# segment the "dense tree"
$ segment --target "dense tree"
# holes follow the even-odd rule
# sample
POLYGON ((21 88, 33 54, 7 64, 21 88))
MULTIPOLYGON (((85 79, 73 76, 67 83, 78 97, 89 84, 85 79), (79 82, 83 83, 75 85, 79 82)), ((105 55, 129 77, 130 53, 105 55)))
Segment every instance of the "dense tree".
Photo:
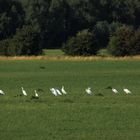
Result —
POLYGON ((105 21, 100 21, 102 22, 96 22, 98 23, 94 26, 93 31, 94 35, 95 33, 95 37, 97 41, 97 46, 100 48, 105 48, 107 45, 108 44, 110 31, 109 30, 109 23, 105 21))
POLYGON ((132 53, 135 51, 134 47, 132 43, 134 34, 134 29, 132 27, 126 26, 122 26, 124 27, 120 27, 110 39, 110 40, 109 44, 108 49, 112 55, 119 56, 131 55, 135 53, 132 53))
POLYGON ((13 0, 0 0, 0 40, 5 39, 3 38, 8 38, 10 36, 14 35, 16 31, 16 28, 21 28, 24 23, 24 18, 25 14, 23 9, 21 3, 13 0))
POLYGON ((38 55, 42 53, 42 49, 40 45, 39 44, 39 35, 37 31, 31 26, 29 25, 25 25, 27 26, 23 26, 21 29, 17 29, 16 33, 13 37, 13 38, 6 39, 0 42, 0 54, 2 55, 11 56, 28 55, 38 55))
POLYGON ((71 55, 77 55, 77 56, 81 55, 85 56, 94 55, 96 54, 99 48, 97 46, 95 42, 96 42, 94 36, 89 30, 85 29, 86 30, 83 30, 77 33, 76 36, 72 37, 67 40, 66 44, 63 45, 63 50, 66 54, 71 55))
POLYGON ((132 26, 136 29, 139 28, 140 22, 139 18, 140 16, 140 0, 0 0, 0 40, 11 38, 15 35, 17 28, 22 28, 23 25, 32 25, 39 33, 39 44, 44 48, 61 48, 62 44, 67 42, 68 38, 75 36, 78 32, 85 29, 89 29, 89 31, 93 33, 96 39, 96 44, 98 48, 103 48, 107 46, 109 40, 109 36, 113 34, 116 30, 116 29, 124 24, 127 25, 132 26))
POLYGON ((89 3, 91 8, 89 9, 89 13, 92 18, 94 22, 101 21, 105 21, 105 20, 109 22, 110 23, 114 21, 115 22, 119 22, 125 24, 133 25, 136 26, 136 25, 139 26, 139 20, 136 20, 139 18, 140 10, 140 1, 138 0, 89 0, 89 3))
POLYGON ((137 31, 136 29, 134 36, 131 38, 130 42, 131 40, 130 44, 132 49, 131 50, 131 55, 136 55, 140 54, 140 27, 137 31))

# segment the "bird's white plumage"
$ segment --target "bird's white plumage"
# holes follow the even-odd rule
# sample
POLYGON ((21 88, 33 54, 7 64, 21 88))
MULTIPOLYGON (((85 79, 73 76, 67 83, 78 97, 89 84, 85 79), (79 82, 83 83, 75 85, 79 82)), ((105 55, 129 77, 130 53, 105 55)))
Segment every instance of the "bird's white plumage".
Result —
POLYGON ((21 87, 22 89, 22 94, 25 96, 27 96, 27 94, 23 87, 21 87))
POLYGON ((109 86, 105 89, 111 89, 113 93, 117 94, 118 92, 119 94, 118 90, 110 86, 109 86))
POLYGON ((112 87, 112 91, 116 94, 117 93, 119 93, 117 89, 113 88, 112 87))
POLYGON ((90 95, 92 94, 91 88, 89 86, 86 90, 85 88, 86 93, 90 95))
POLYGON ((62 95, 62 94, 59 89, 55 89, 58 95, 62 95))
POLYGON ((131 94, 132 92, 126 88, 124 88, 123 91, 127 94, 131 94))
POLYGON ((2 90, 0 90, 0 95, 5 95, 4 91, 2 90))
POLYGON ((67 94, 67 93, 64 88, 64 86, 62 86, 61 91, 63 94, 67 94))
POLYGON ((53 95, 57 96, 58 95, 56 89, 54 88, 50 88, 50 92, 51 91, 53 95))
POLYGON ((35 91, 35 97, 37 97, 38 99, 39 96, 36 90, 35 91))

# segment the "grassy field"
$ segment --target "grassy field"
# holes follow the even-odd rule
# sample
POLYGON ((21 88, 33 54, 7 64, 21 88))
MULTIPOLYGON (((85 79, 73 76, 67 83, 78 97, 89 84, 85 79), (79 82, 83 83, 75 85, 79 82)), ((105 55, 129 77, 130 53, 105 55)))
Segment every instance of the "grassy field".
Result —
POLYGON ((135 60, 131 61, 102 60, 92 61, 62 61, 34 60, 0 60, 0 89, 4 90, 7 96, 0 96, 0 139, 4 140, 78 140, 140 140, 140 62, 135 60), (50 93, 49 88, 54 87, 60 88, 63 84, 68 93, 65 97, 65 95, 56 97, 50 93), (34 94, 34 90, 39 88, 43 89, 45 93, 40 93, 40 99, 36 100, 31 100, 30 97, 34 94), (13 97, 21 93, 21 86, 23 86, 28 93, 28 97, 13 97), (87 86, 92 87, 95 95, 89 97, 84 91, 87 86), (119 94, 115 95, 111 91, 106 89, 107 86, 113 86, 119 90, 119 94), (133 94, 129 95, 124 94, 122 90, 123 86, 131 90, 133 94), (102 93, 104 96, 98 96, 98 93, 102 93))
POLYGON ((64 51, 63 53, 60 49, 47 49, 43 51, 44 53, 44 55, 48 56, 52 56, 50 57, 55 56, 63 56, 64 55, 64 51))

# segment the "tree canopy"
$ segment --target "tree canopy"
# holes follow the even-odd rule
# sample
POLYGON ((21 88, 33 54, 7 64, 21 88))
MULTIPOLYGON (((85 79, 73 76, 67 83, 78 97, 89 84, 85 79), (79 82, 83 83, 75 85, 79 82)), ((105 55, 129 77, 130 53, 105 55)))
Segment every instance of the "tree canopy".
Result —
POLYGON ((34 27, 39 33, 40 37, 39 45, 43 48, 61 48, 62 44, 66 43, 69 38, 75 36, 79 32, 83 30, 87 29, 91 32, 94 32, 94 35, 100 40, 97 40, 99 47, 102 48, 107 47, 109 40, 109 36, 116 30, 119 25, 124 25, 133 26, 134 29, 138 29, 140 24, 140 19, 139 21, 140 13, 140 0, 0 0, 0 40, 8 39, 13 37, 16 33, 16 30, 23 27, 25 25, 30 25, 34 27))

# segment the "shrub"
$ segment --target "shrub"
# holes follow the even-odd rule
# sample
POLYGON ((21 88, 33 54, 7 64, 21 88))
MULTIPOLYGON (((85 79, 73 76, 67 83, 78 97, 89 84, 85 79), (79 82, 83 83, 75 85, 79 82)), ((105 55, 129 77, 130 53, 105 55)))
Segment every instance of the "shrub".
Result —
POLYGON ((73 37, 69 38, 63 46, 62 50, 67 54, 70 55, 81 55, 86 56, 93 55, 97 53, 98 49, 94 43, 93 39, 94 37, 92 33, 90 32, 88 32, 90 31, 86 29, 84 30, 83 30, 77 33, 75 37, 73 37))
POLYGON ((32 26, 28 25, 24 26, 22 27, 24 28, 16 30, 16 35, 11 39, 7 39, 0 42, 0 54, 3 55, 11 56, 28 55, 38 55, 42 53, 42 49, 39 44, 39 33, 35 30, 34 29, 32 26))
POLYGON ((109 52, 113 55, 117 56, 121 56, 130 55, 132 54, 132 50, 134 49, 132 46, 132 38, 134 35, 134 31, 132 27, 124 26, 122 27, 120 27, 110 39, 110 41, 108 47, 109 52))
POLYGON ((32 26, 28 25, 27 26, 23 26, 23 28, 18 30, 17 30, 16 34, 13 38, 13 42, 16 47, 17 45, 16 50, 17 48, 16 52, 20 55, 38 55, 42 53, 42 49, 39 44, 39 34, 32 26))

